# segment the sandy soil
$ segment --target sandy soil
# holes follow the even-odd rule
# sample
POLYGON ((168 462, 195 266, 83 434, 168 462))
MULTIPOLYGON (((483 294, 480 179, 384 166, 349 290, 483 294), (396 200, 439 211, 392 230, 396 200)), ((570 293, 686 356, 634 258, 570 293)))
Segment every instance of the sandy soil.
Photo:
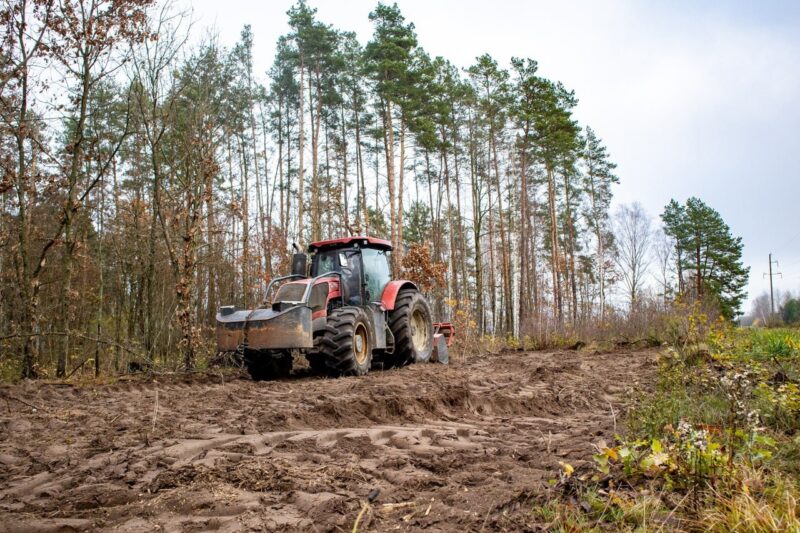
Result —
POLYGON ((558 474, 560 460, 578 466, 592 456, 594 442, 610 440, 625 420, 625 404, 634 392, 651 388, 655 372, 655 351, 591 355, 572 352, 503 354, 451 365, 420 365, 353 378, 329 379, 304 374, 276 382, 260 382, 209 375, 141 379, 94 387, 30 383, 0 388, 0 529, 7 531, 65 531, 107 529, 119 531, 234 531, 245 530, 350 531, 370 492, 381 491, 362 515, 359 531, 460 531, 537 529, 530 503, 558 474))

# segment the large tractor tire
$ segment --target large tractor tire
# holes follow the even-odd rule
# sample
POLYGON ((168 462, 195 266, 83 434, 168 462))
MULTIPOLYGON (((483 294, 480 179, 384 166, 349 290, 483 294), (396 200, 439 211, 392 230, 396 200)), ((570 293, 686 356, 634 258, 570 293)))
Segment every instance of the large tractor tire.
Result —
POLYGON ((267 350, 263 351, 249 351, 244 353, 244 362, 245 366, 252 378, 257 381, 276 379, 286 377, 290 374, 292 366, 292 356, 290 352, 275 350, 267 350))
POLYGON ((315 339, 315 353, 308 358, 313 369, 320 370, 332 376, 355 375, 364 375, 368 373, 372 358, 372 352, 374 345, 371 321, 365 311, 359 307, 342 307, 336 309, 329 314, 326 327, 315 339))
POLYGON ((430 361, 433 348, 433 328, 430 308, 425 298, 415 289, 403 289, 398 294, 394 308, 389 314, 389 326, 394 338, 394 351, 388 361, 394 366, 402 366, 413 363, 424 363, 430 361))

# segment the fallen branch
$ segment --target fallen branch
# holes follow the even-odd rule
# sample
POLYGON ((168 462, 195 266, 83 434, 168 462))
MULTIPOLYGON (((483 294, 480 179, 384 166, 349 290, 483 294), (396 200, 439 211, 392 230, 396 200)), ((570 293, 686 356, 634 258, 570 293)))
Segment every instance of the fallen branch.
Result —
POLYGON ((118 343, 100 338, 73 332, 41 332, 39 333, 20 333, 0 336, 0 341, 17 338, 37 337, 58 336, 64 336, 69 335, 73 337, 79 338, 119 348, 129 353, 136 355, 141 356, 141 353, 118 343))
POLYGON ((67 380, 85 365, 85 363, 93 359, 91 358, 85 358, 82 362, 71 371, 65 378, 65 380, 67 380))
POLYGON ((11 395, 5 394, 2 395, 7 399, 9 399, 14 400, 32 408, 36 410, 48 411, 46 410, 48 409, 41 407, 40 407, 26 401, 11 395))

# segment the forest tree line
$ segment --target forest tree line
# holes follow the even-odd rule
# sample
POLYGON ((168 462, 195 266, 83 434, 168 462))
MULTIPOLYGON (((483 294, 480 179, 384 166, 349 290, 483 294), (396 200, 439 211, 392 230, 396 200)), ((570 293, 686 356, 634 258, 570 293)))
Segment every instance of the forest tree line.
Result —
POLYGON ((191 368, 210 349, 216 309, 223 304, 258 306, 269 280, 287 271, 291 249, 320 239, 367 233, 394 242, 394 276, 416 276, 430 295, 440 318, 461 317, 461 324, 480 334, 521 337, 604 322, 646 307, 666 308, 679 295, 713 293, 726 317, 737 313, 747 272, 741 265, 741 245, 715 211, 697 199, 667 205, 660 230, 638 204, 611 209, 616 167, 598 133, 574 119, 577 96, 564 85, 541 75, 534 58, 511 58, 508 64, 485 54, 464 69, 425 51, 397 5, 380 4, 368 15, 375 31, 367 43, 318 19, 316 10, 301 0, 287 12, 289 31, 278 38, 274 60, 266 72, 254 64, 252 30, 246 25, 238 42, 227 48, 212 38, 191 45, 194 30, 187 15, 153 0, 4 0, 0 17, 4 30, 0 50, 0 162, 0 340, 4 365, 17 365, 28 378, 51 369, 60 377, 85 360, 116 372, 133 356, 191 368))

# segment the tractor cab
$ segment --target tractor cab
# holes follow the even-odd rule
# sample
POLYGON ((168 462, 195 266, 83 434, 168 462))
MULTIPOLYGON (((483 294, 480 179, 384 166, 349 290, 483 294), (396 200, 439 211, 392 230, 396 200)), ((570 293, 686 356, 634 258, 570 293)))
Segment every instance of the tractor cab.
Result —
MULTIPOLYGON (((311 285, 308 303, 315 315, 320 312, 342 305, 361 306, 380 301, 385 287, 391 280, 390 254, 392 247, 388 241, 367 237, 351 237, 347 238, 311 243, 307 249, 311 257, 310 273, 307 263, 308 255, 301 253, 294 254, 292 259, 293 275, 275 281, 287 280, 275 293, 270 307, 274 310, 284 310, 304 303, 303 297, 307 288, 311 285)), ((271 292, 268 288, 267 299, 271 292)))
POLYGON ((343 305, 364 305, 380 301, 384 288, 391 280, 390 254, 392 249, 390 242, 370 237, 351 237, 347 238, 312 243, 307 250, 312 254, 311 277, 315 278, 329 274, 337 275, 340 280, 343 305))

